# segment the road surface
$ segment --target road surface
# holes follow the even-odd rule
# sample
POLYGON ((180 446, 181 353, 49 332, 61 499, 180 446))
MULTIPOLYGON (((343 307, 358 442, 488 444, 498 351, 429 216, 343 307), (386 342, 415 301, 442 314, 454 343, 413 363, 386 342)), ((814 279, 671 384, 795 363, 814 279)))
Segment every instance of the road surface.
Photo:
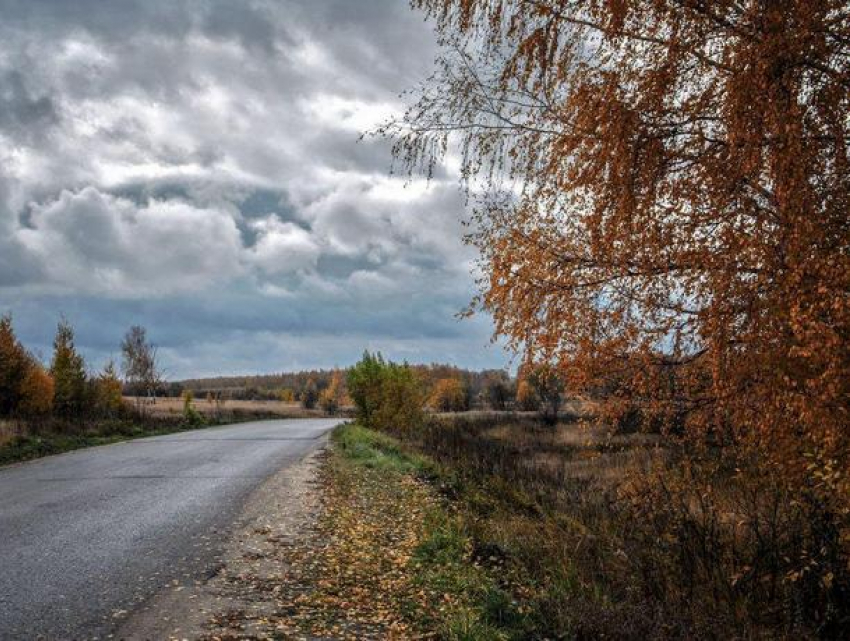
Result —
POLYGON ((0 469, 0 639, 103 639, 127 613, 168 584, 186 584, 212 574, 227 532, 247 496, 269 476, 297 460, 319 444, 324 434, 340 421, 332 419, 300 419, 246 423, 142 439, 77 451, 0 469))

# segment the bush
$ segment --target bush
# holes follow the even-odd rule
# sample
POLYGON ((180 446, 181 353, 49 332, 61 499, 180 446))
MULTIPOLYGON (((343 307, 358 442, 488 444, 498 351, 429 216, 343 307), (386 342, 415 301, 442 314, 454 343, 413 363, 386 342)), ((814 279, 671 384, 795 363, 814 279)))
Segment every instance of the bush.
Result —
POLYGON ((202 415, 194 408, 193 401, 193 394, 191 390, 185 390, 183 394, 183 417, 186 424, 193 427, 203 425, 205 421, 202 415))
POLYGON ((533 367, 527 375, 528 383, 533 389, 539 404, 538 410, 544 423, 548 425, 553 425, 557 422, 564 389, 563 379, 555 368, 547 363, 543 363, 533 367))
POLYGON ((92 381, 93 389, 93 404, 97 414, 106 417, 115 417, 120 413, 123 407, 122 386, 120 379, 118 377, 114 364, 110 361, 105 367, 103 372, 92 381))
POLYGON ((420 382, 414 371, 406 364, 400 365, 385 361, 381 355, 365 352, 363 358, 348 371, 348 391, 356 407, 357 419, 364 425, 378 429, 408 429, 421 424, 424 399, 420 382))
POLYGON ((524 379, 520 379, 517 386, 516 402, 518 410, 525 411, 537 411, 540 405, 539 400, 535 391, 528 381, 524 379))
POLYGON ((507 410, 514 394, 510 378, 506 372, 498 372, 498 374, 489 375, 485 380, 484 394, 487 402, 491 409, 497 411, 502 411, 507 410))

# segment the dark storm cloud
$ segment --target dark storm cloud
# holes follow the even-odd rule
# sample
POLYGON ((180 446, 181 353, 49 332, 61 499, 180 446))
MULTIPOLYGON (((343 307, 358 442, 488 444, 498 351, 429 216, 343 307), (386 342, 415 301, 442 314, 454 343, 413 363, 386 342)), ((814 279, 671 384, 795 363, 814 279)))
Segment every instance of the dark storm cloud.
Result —
POLYGON ((141 321, 163 345, 176 377, 215 367, 265 370, 341 362, 370 345, 416 359, 503 363, 495 351, 475 356, 489 336, 487 320, 459 324, 453 317, 471 296, 470 251, 460 243, 463 202, 455 187, 456 177, 442 167, 430 185, 389 177, 390 157, 388 142, 359 135, 402 108, 397 95, 428 74, 435 49, 433 33, 403 0, 200 1, 0 0, 0 311, 12 310, 27 342, 47 350, 55 318, 61 311, 78 325, 81 343, 96 361, 111 353, 127 325, 141 321))

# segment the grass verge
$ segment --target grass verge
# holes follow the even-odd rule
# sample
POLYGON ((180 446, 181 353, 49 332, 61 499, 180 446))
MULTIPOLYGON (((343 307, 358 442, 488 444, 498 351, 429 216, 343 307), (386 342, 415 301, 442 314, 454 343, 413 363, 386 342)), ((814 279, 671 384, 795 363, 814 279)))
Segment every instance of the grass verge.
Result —
POLYGON ((162 435, 226 424, 270 418, 266 415, 240 414, 235 413, 221 419, 204 418, 193 422, 188 422, 180 417, 150 417, 92 421, 84 423, 53 424, 34 431, 28 431, 10 438, 4 443, 0 444, 0 466, 21 462, 89 447, 104 445, 140 438, 162 435))
POLYGON ((439 494, 433 483, 442 473, 429 458, 409 452, 395 438, 355 425, 344 425, 335 431, 332 438, 334 446, 328 470, 330 484, 325 490, 332 506, 326 513, 325 527, 332 531, 346 533, 343 538, 337 537, 334 547, 347 551, 338 557, 356 575, 361 597, 364 586, 376 586, 377 591, 367 591, 369 601, 390 601, 386 606, 393 625, 383 628, 383 633, 407 631, 404 635, 460 641, 468 641, 522 638, 526 628, 526 618, 507 584, 496 576, 501 573, 500 560, 494 556, 482 556, 469 535, 463 516, 439 494), (396 561, 387 567, 386 558, 392 558, 396 561))

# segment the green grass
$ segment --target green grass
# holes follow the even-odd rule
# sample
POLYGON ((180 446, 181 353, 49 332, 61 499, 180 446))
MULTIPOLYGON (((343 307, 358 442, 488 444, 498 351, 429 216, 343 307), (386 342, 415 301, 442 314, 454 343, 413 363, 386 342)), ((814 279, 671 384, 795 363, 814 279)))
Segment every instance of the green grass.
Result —
POLYGON ((338 452, 347 460, 354 464, 359 465, 372 469, 390 471, 403 474, 408 473, 427 473, 431 466, 430 462, 420 456, 408 453, 403 450, 397 440, 387 435, 366 428, 356 424, 346 424, 335 429, 332 435, 332 440, 338 452))
MULTIPOLYGON (((473 543, 461 517, 451 512, 450 505, 429 508, 423 531, 410 563, 411 580, 430 594, 437 595, 438 601, 424 613, 411 604, 407 614, 423 630, 437 632, 438 638, 448 641, 494 641, 526 638, 526 619, 508 593, 501 589, 493 572, 473 559, 473 543)), ((347 424, 337 428, 332 435, 335 452, 348 464, 364 467, 384 473, 383 482, 398 483, 404 474, 437 478, 443 474, 429 458, 410 452, 395 438, 355 424, 347 424)))

